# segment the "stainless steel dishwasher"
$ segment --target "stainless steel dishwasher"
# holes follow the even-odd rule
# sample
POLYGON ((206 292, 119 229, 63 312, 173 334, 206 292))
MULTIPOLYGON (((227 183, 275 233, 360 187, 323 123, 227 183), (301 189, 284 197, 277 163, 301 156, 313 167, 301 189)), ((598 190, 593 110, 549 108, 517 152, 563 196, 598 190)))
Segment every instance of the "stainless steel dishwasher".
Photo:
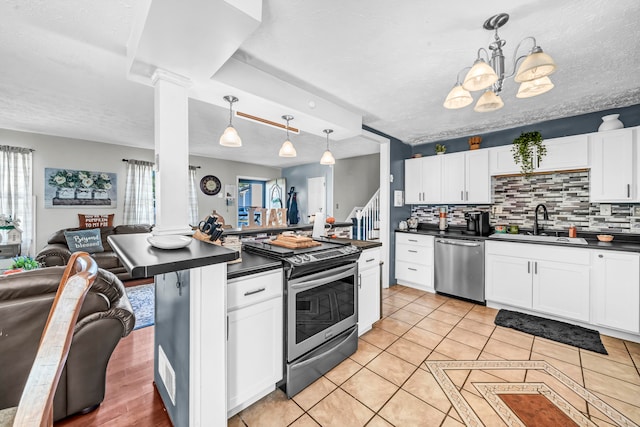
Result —
POLYGON ((475 240, 444 238, 435 238, 435 255, 434 264, 435 280, 434 284, 436 292, 439 292, 464 298, 485 304, 484 287, 484 240, 475 240))

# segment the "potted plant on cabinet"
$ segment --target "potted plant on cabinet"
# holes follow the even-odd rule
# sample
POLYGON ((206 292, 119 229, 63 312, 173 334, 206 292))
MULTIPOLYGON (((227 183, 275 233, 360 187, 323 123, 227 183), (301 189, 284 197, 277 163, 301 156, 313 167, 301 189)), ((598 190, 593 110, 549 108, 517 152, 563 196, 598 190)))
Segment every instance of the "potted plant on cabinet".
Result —
POLYGON ((437 155, 441 155, 445 153, 446 151, 446 146, 441 144, 436 144, 435 147, 435 151, 437 155))
POLYGON ((537 167, 546 154, 546 148, 543 142, 543 137, 539 131, 534 131, 532 132, 522 132, 520 136, 514 139, 512 148, 512 152, 515 163, 520 165, 522 173, 527 176, 531 175, 533 173, 534 165, 534 159, 537 153, 537 167))

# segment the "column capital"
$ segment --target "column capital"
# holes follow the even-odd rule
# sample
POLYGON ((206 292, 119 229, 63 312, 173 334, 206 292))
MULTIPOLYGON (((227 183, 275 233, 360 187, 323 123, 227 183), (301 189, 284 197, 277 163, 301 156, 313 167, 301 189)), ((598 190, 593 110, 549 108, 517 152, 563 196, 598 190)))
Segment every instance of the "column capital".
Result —
POLYGON ((180 86, 187 88, 191 86, 192 82, 190 78, 181 75, 164 69, 157 68, 151 76, 151 81, 153 86, 156 86, 158 80, 162 80, 167 81, 180 86))

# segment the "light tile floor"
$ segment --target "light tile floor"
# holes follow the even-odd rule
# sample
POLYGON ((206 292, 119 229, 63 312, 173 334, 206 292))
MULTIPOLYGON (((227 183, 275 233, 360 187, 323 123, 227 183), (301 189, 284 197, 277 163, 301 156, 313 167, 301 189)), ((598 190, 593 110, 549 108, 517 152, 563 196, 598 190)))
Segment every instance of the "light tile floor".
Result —
POLYGON ((229 420, 228 426, 268 427, 273 426, 438 426, 447 427, 472 425, 474 418, 487 426, 517 425, 518 421, 500 417, 495 409, 501 400, 491 398, 501 393, 506 384, 528 390, 537 387, 548 387, 568 403, 567 408, 577 421, 581 416, 589 426, 640 425, 640 344, 602 336, 602 341, 610 355, 606 356, 493 325, 497 310, 478 305, 397 285, 383 291, 383 317, 372 330, 361 336, 357 352, 289 401, 281 390, 276 390, 229 420), (546 361, 542 367, 530 361, 546 361), (523 361, 510 363, 506 369, 503 361, 523 361))

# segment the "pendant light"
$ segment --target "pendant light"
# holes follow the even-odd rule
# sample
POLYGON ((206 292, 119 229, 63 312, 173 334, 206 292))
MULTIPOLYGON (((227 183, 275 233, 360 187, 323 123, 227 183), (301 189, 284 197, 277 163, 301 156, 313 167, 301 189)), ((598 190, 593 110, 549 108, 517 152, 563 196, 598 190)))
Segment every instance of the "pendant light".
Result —
POLYGON ((233 103, 237 102, 238 98, 234 96, 229 95, 222 98, 229 103, 229 124, 220 138, 219 143, 220 145, 228 147, 241 147, 242 143, 241 139, 232 124, 232 107, 233 103))
POLYGON ((556 71, 557 67, 554 60, 542 50, 533 36, 526 37, 519 42, 515 49, 510 71, 506 69, 505 63, 507 59, 503 51, 506 41, 498 34, 498 30, 508 22, 510 16, 504 12, 488 18, 483 25, 483 29, 494 32, 494 40, 489 44, 488 49, 482 48, 478 49, 477 58, 460 85, 460 70, 455 86, 448 94, 443 105, 446 109, 453 109, 462 108, 472 103, 473 99, 469 92, 480 91, 485 91, 474 107, 475 112, 488 112, 495 111, 503 107, 504 103, 500 96, 506 79, 513 78, 515 82, 521 83, 516 98, 527 98, 543 94, 555 87, 548 76, 556 71), (520 49, 524 42, 532 42, 533 46, 525 55, 519 55, 520 49))
POLYGON ((320 161, 320 164, 325 165, 334 165, 335 163, 335 159, 330 150, 329 149, 329 134, 333 132, 333 130, 331 129, 326 129, 322 131, 327 135, 327 139, 326 150, 323 154, 320 161))
POLYGON ((285 115, 281 118, 287 121, 286 127, 287 137, 285 141, 282 145, 279 151, 279 157, 296 157, 297 154, 295 148, 290 140, 289 135, 289 122, 295 118, 289 115, 285 115))

